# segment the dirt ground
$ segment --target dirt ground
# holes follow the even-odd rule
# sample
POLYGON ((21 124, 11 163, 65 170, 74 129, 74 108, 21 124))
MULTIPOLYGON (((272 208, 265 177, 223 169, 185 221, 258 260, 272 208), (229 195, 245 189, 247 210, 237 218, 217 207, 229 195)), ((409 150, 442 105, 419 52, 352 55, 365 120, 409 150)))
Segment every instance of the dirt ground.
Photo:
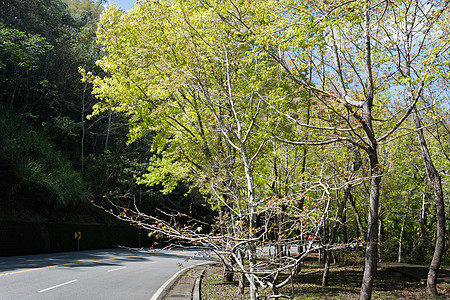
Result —
MULTIPOLYGON (((362 274, 362 266, 334 266, 330 271, 329 286, 325 287, 321 286, 322 273, 321 271, 322 265, 316 262, 306 262, 302 268, 302 272, 310 274, 297 276, 293 284, 293 290, 291 285, 282 289, 283 293, 296 299, 358 299, 361 284, 362 274)), ((415 299, 419 300, 430 299, 450 299, 450 288, 444 285, 440 285, 440 296, 431 296, 426 293, 426 287, 424 283, 419 280, 401 274, 390 270, 382 269, 378 269, 377 276, 374 283, 374 290, 372 298, 381 300, 388 299, 415 299)), ((234 282, 228 283, 223 283, 223 268, 217 265, 209 267, 202 282, 202 300, 224 300, 228 299, 239 300, 249 299, 248 290, 247 286, 244 295, 237 295, 237 275, 234 282)), ((260 295, 269 295, 270 291, 261 290, 260 295)))

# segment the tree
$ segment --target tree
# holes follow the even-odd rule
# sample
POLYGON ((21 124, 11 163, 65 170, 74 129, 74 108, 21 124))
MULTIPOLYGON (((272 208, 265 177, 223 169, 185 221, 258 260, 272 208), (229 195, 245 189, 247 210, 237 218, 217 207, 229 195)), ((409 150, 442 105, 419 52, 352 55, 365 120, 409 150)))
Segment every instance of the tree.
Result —
MULTIPOLYGON (((424 5, 423 1, 371 2, 340 2, 331 4, 327 2, 317 1, 303 5, 294 0, 286 3, 277 3, 278 10, 273 8, 274 14, 258 19, 261 29, 256 35, 260 35, 260 43, 290 76, 293 82, 314 92, 322 107, 331 116, 328 127, 318 123, 316 130, 330 133, 328 138, 319 138, 314 141, 283 141, 295 144, 321 145, 338 142, 349 142, 366 152, 369 161, 370 177, 369 213, 366 256, 363 282, 361 292, 361 299, 371 299, 373 279, 376 269, 378 237, 378 215, 381 178, 383 174, 383 168, 379 159, 378 148, 402 132, 398 129, 414 110, 424 85, 430 80, 430 74, 437 64, 437 59, 447 47, 447 42, 441 39, 434 45, 429 32, 439 24, 435 21, 447 7, 444 2, 432 3, 423 10, 419 8, 424 5), (390 89, 411 90, 408 83, 412 79, 405 79, 405 63, 414 57, 414 63, 420 65, 414 77, 417 86, 414 91, 414 96, 407 98, 405 102, 402 97, 395 98, 394 93, 389 93, 390 89), (310 56, 315 56, 312 83, 299 77, 306 71, 310 56), (383 120, 388 113, 394 117, 383 120), (428 60, 415 59, 428 56, 428 60), (389 108, 389 104, 394 104, 395 109, 389 108), (430 51, 437 55, 429 57, 430 51)), ((247 26, 247 28, 257 27, 258 21, 247 26)), ((310 128, 310 124, 302 124, 298 122, 299 126, 310 128)))
POLYGON ((2 103, 7 107, 11 109, 16 105, 14 102, 19 100, 19 105, 22 103, 24 96, 30 88, 29 85, 32 85, 35 89, 39 88, 39 84, 31 80, 34 76, 40 65, 40 61, 53 47, 48 43, 46 39, 38 34, 28 34, 13 28, 7 27, 0 23, 0 35, 2 42, 0 50, 0 68, 2 74, 0 83, 2 87, 2 103))
MULTIPOLYGON (((312 248, 313 240, 309 241, 304 253, 297 258, 289 260, 280 255, 263 269, 256 263, 256 245, 271 229, 271 216, 283 214, 296 215, 297 221, 288 221, 278 234, 280 244, 290 239, 300 223, 298 219, 305 218, 303 230, 315 236, 327 217, 331 199, 328 192, 314 190, 324 184, 317 179, 310 188, 325 207, 325 213, 314 213, 316 207, 299 209, 295 207, 297 197, 286 188, 286 194, 280 199, 273 197, 274 182, 279 180, 271 174, 275 170, 263 155, 273 155, 274 160, 281 160, 280 152, 270 147, 270 132, 288 129, 278 122, 278 114, 267 108, 268 103, 273 103, 291 89, 284 81, 285 75, 265 51, 253 51, 253 41, 245 39, 232 29, 239 25, 221 21, 221 15, 227 13, 228 7, 214 7, 186 1, 171 3, 140 3, 133 12, 123 13, 114 8, 107 9, 101 20, 98 37, 107 55, 98 63, 109 76, 97 76, 85 71, 85 78, 93 83, 93 91, 102 101, 95 106, 95 113, 110 110, 126 112, 130 117, 130 137, 132 141, 151 131, 156 132, 152 148, 158 154, 151 162, 150 170, 139 182, 153 185, 162 183, 168 193, 180 179, 191 180, 213 196, 210 202, 222 212, 221 228, 224 235, 211 236, 201 233, 201 229, 189 228, 176 223, 171 224, 126 208, 127 214, 117 213, 119 217, 150 230, 208 245, 215 249, 229 269, 241 271, 250 283, 250 294, 253 300, 258 297, 258 285, 272 287, 274 295, 278 295, 278 289, 291 281, 294 271, 282 283, 277 281, 282 270, 296 269, 312 248), (243 264, 243 252, 248 252, 249 265, 243 264), (219 240, 224 240, 225 249, 216 246, 219 240), (145 225, 140 221, 143 216, 149 220, 145 225), (267 217, 258 223, 258 217, 263 214, 267 217)), ((302 104, 300 93, 294 93, 296 97, 292 103, 283 99, 278 105, 292 108, 302 104)), ((302 156, 291 164, 298 166, 302 156)), ((289 146, 283 145, 281 155, 289 146)), ((299 192, 297 186, 293 193, 299 192)))
MULTIPOLYGON (((331 3, 324 1, 301 3, 297 1, 269 1, 250 3, 196 1, 139 3, 133 12, 124 13, 109 7, 101 20, 98 37, 107 55, 98 63, 107 75, 101 76, 85 75, 92 81, 94 94, 102 100, 95 107, 95 113, 111 109, 127 113, 131 119, 130 135, 132 141, 151 131, 156 132, 153 148, 158 154, 151 167, 152 174, 144 176, 142 182, 165 185, 168 192, 180 178, 189 178, 216 196, 212 202, 219 209, 225 207, 226 218, 235 223, 230 231, 231 254, 239 264, 238 249, 248 249, 250 266, 239 265, 250 282, 252 299, 258 297, 257 284, 273 287, 273 295, 277 295, 279 270, 295 267, 310 250, 312 243, 299 258, 269 274, 272 282, 257 277, 254 245, 259 237, 257 216, 262 212, 281 223, 281 215, 296 214, 301 223, 301 215, 310 213, 304 204, 306 198, 316 199, 315 208, 322 206, 308 230, 316 235, 326 222, 332 203, 333 180, 339 159, 329 159, 330 164, 313 160, 306 162, 307 149, 317 147, 317 155, 331 152, 336 143, 365 151, 366 174, 360 180, 369 182, 367 245, 361 299, 370 299, 377 262, 380 188, 386 162, 379 155, 380 149, 394 140, 410 133, 401 128, 418 103, 420 94, 437 62, 432 55, 429 60, 418 60, 417 88, 413 97, 403 97, 409 89, 404 67, 403 48, 422 57, 429 54, 424 47, 411 47, 413 42, 439 50, 439 45, 428 44, 430 31, 406 30, 402 26, 416 19, 419 27, 433 28, 435 15, 445 9, 444 3, 431 4, 429 11, 420 10, 421 1, 367 2, 356 1, 331 3), (282 151, 296 148, 304 151, 293 164, 302 165, 302 171, 295 181, 309 176, 301 186, 280 198, 278 161, 283 160, 282 151), (296 193, 305 195, 296 204, 288 198, 296 193), (269 204, 271 195, 279 201, 275 212, 269 204), (305 173, 307 165, 315 166, 320 172, 305 173), (262 157, 269 156, 273 158, 270 164, 262 157), (272 175, 275 182, 266 182, 272 175), (249 231, 243 238, 244 227, 249 231)), ((172 230, 175 224, 164 224, 166 234, 211 244, 214 239, 190 231, 172 230)), ((146 225, 127 217, 128 221, 161 232, 154 218, 146 225)), ((272 223, 266 222, 261 232, 266 234, 272 223)), ((288 229, 278 226, 280 236, 288 229)), ((346 191, 351 203, 351 192, 346 191)))
MULTIPOLYGON (((439 19, 447 8, 447 3, 437 3, 423 9, 421 8, 423 4, 421 1, 406 2, 404 8, 404 24, 399 23, 398 27, 403 34, 403 42, 397 44, 395 49, 388 49, 392 52, 396 50, 399 56, 397 64, 400 78, 404 79, 406 90, 406 96, 409 101, 416 102, 422 95, 425 86, 430 84, 435 72, 439 70, 435 66, 443 55, 448 51, 448 39, 443 39, 433 40, 433 35, 442 33, 439 19), (415 47, 420 47, 416 51, 415 47)), ((428 179, 432 185, 435 196, 437 215, 437 234, 435 250, 428 275, 427 284, 429 294, 437 294, 436 285, 436 279, 443 253, 445 237, 445 213, 441 179, 439 173, 434 165, 424 135, 419 116, 417 107, 414 107, 412 114, 428 179)), ((393 37, 388 34, 387 37, 389 41, 393 42, 393 37)))

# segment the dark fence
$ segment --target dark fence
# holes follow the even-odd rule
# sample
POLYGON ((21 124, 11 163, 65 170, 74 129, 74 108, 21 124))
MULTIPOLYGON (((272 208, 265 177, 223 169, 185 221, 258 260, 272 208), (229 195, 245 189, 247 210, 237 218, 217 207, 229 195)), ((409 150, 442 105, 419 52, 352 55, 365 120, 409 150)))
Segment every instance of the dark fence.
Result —
POLYGON ((29 222, 0 221, 0 256, 6 256, 69 251, 111 248, 119 246, 132 247, 149 247, 154 243, 148 236, 147 232, 142 230, 140 234, 138 229, 127 224, 121 225, 85 224, 42 223, 29 222))

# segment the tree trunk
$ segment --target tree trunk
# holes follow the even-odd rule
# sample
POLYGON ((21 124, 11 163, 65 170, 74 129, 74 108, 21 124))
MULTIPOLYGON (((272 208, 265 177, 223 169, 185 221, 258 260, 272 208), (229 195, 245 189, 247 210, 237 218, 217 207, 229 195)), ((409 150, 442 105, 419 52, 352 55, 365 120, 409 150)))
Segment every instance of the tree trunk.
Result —
MULTIPOLYGON (((255 238, 257 223, 257 219, 255 199, 255 188, 254 179, 246 147, 241 139, 240 144, 240 151, 243 159, 244 169, 247 181, 248 210, 249 220, 249 227, 248 238, 251 240, 255 238)), ((250 273, 247 278, 248 278, 250 291, 250 300, 256 300, 259 298, 257 285, 255 275, 254 276, 257 255, 256 254, 256 245, 254 241, 249 241, 247 249, 248 251, 249 265, 249 269, 250 273)))
POLYGON ((343 243, 346 244, 348 243, 348 235, 347 218, 347 201, 346 201, 342 217, 342 224, 341 224, 343 232, 343 243))
POLYGON ((378 216, 380 189, 380 185, 382 173, 379 163, 377 149, 378 143, 372 125, 372 109, 374 97, 374 92, 372 68, 371 53, 371 45, 370 20, 369 13, 371 9, 371 1, 367 0, 365 4, 364 36, 365 42, 365 64, 367 74, 366 87, 366 100, 362 107, 363 112, 361 124, 367 137, 368 147, 366 151, 368 155, 370 168, 370 185, 369 208, 368 225, 367 244, 365 256, 365 265, 361 290, 360 293, 360 300, 364 300, 371 299, 374 276, 376 275, 378 247, 378 216))
POLYGON ((409 209, 409 205, 407 204, 406 210, 405 213, 404 218, 401 229, 399 237, 398 257, 398 262, 400 263, 402 259, 402 245, 404 230, 406 223, 409 209))
POLYGON ((84 157, 85 147, 84 142, 85 144, 85 131, 86 133, 85 122, 86 106, 85 95, 87 87, 88 82, 86 82, 83 91, 82 98, 81 117, 82 132, 81 143, 81 176, 83 179, 84 175, 85 161, 84 157))
POLYGON ((383 220, 379 214, 378 231, 378 261, 380 262, 382 261, 381 252, 381 243, 382 239, 381 238, 383 226, 383 220))
POLYGON ((425 241, 427 235, 426 228, 427 217, 426 210, 426 201, 427 195, 424 191, 422 194, 422 198, 421 217, 420 222, 421 232, 421 236, 422 242, 426 242, 425 241))
POLYGON ((108 122, 106 136, 104 150, 105 152, 108 148, 108 144, 110 135, 111 127, 112 111, 113 110, 108 110, 108 122))
MULTIPOLYGON (((244 294, 245 284, 245 276, 243 272, 241 272, 239 277, 238 292, 240 294, 244 294)), ((238 252, 238 259, 239 259, 241 264, 243 265, 244 261, 242 250, 239 249, 238 252)))
POLYGON ((258 289, 255 276, 253 273, 256 272, 255 266, 256 264, 256 246, 254 242, 251 242, 248 249, 250 273, 249 278, 250 299, 253 300, 259 300, 258 289))
POLYGON ((359 234, 362 239, 365 240, 364 235, 365 237, 364 228, 361 219, 351 192, 349 194, 349 200, 352 207, 352 208, 359 231, 359 234))
POLYGON ((375 148, 369 155, 371 173, 370 184, 369 216, 368 221, 367 248, 366 248, 364 272, 362 286, 360 296, 360 300, 371 299, 372 290, 374 277, 376 273, 378 248, 378 217, 379 195, 379 187, 381 179, 381 175, 378 169, 379 168, 378 161, 378 156, 375 148))
POLYGON ((427 176, 433 188, 436 204, 437 224, 436 241, 434 254, 431 262, 427 280, 427 289, 429 293, 435 295, 437 294, 436 283, 437 276, 440 266, 444 248, 445 240, 445 215, 443 194, 440 174, 437 170, 434 165, 425 139, 417 110, 416 108, 413 113, 414 120, 417 131, 417 134, 421 149, 422 157, 425 165, 427 176))
POLYGON ((224 282, 233 282, 234 275, 234 271, 231 269, 229 269, 229 267, 225 265, 224 268, 224 282))
MULTIPOLYGON (((351 187, 348 183, 344 189, 344 196, 342 201, 339 206, 333 226, 330 237, 329 241, 329 245, 332 246, 335 242, 337 234, 338 229, 342 221, 343 212, 350 192, 351 187)), ((330 266, 330 261, 332 253, 327 246, 324 251, 324 268, 322 280, 322 286, 328 286, 328 278, 330 266)))

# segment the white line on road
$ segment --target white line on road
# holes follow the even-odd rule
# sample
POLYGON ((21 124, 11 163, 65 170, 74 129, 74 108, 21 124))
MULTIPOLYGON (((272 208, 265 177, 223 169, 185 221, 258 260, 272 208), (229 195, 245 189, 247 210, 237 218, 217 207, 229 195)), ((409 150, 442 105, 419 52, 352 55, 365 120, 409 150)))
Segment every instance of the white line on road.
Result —
POLYGON ((122 266, 124 267, 121 267, 113 269, 108 270, 107 272, 110 272, 120 270, 126 268, 126 266, 122 266))
POLYGON ((197 266, 199 266, 211 264, 210 260, 209 262, 205 262, 190 266, 180 270, 164 283, 155 293, 150 300, 159 300, 163 298, 166 294, 167 290, 174 284, 176 278, 182 274, 183 274, 189 270, 194 268, 197 266))
POLYGON ((179 271, 175 274, 162 285, 155 293, 150 300, 157 300, 161 299, 164 295, 163 293, 169 285, 173 283, 176 278, 182 273, 184 269, 179 271))
POLYGON ((77 281, 78 280, 74 280, 70 281, 57 285, 51 287, 38 291, 38 293, 46 292, 46 291, 56 288, 72 283, 77 281))

